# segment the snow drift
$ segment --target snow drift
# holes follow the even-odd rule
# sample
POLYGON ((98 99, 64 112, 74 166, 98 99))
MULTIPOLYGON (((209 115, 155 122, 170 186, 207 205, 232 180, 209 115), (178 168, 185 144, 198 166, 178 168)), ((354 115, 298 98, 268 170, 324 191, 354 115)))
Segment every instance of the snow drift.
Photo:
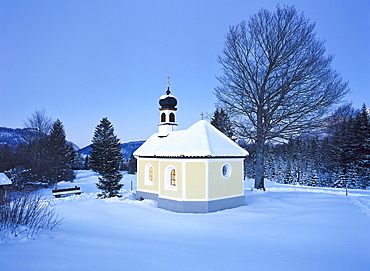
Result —
POLYGON ((266 182, 267 192, 251 191, 252 183, 245 181, 246 205, 238 208, 205 214, 181 214, 159 209, 154 201, 134 201, 131 189, 131 181, 135 190, 136 175, 125 175, 123 181, 125 185, 122 191, 123 197, 103 200, 96 199, 97 190, 95 186, 97 175, 90 171, 79 171, 75 183, 61 183, 58 187, 80 186, 84 192, 81 196, 70 196, 55 200, 52 196, 50 190, 44 190, 45 197, 64 220, 60 228, 47 234, 40 234, 34 239, 28 239, 21 236, 7 240, 0 245, 1 270, 197 270, 368 270, 370 262, 370 208, 370 191, 351 190, 348 197, 342 189, 293 186, 266 182))

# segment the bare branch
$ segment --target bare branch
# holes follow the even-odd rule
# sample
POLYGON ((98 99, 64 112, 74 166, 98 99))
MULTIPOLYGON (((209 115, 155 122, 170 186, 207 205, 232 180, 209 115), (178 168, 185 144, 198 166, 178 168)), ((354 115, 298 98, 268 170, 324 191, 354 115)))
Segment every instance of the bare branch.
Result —
POLYGON ((215 88, 215 93, 221 105, 227 110, 234 123, 239 136, 254 140, 262 148, 266 141, 276 138, 288 138, 294 135, 299 134, 320 125, 331 107, 339 102, 348 91, 348 86, 331 66, 333 55, 325 55, 324 41, 317 38, 314 30, 315 26, 293 7, 277 6, 277 10, 273 12, 263 9, 251 17, 248 23, 244 22, 230 28, 226 38, 223 54, 218 59, 224 75, 217 77, 221 85, 215 88))

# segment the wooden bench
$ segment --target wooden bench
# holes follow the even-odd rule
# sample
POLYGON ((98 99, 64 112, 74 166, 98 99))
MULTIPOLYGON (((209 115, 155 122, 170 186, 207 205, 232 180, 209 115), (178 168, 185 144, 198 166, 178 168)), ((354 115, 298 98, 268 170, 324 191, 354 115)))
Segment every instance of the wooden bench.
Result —
POLYGON ((80 188, 81 187, 76 186, 73 188, 57 189, 52 190, 53 196, 54 194, 55 198, 59 198, 63 195, 67 195, 72 194, 80 195, 82 192, 80 188))

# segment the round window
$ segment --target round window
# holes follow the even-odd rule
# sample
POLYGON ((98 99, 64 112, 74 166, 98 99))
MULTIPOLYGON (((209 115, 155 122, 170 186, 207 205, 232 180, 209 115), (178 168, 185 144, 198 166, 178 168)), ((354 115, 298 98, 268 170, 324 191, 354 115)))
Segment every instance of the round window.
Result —
POLYGON ((222 173, 223 177, 227 179, 228 178, 231 176, 231 168, 230 164, 227 163, 223 165, 222 169, 222 173))

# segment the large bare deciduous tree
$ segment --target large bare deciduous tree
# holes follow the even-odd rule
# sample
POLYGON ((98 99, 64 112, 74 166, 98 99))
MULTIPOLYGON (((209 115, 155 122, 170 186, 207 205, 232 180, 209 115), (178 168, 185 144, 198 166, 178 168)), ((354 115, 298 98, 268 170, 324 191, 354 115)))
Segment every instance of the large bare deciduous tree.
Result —
POLYGON ((30 134, 32 138, 27 140, 32 140, 36 139, 39 140, 43 138, 49 134, 53 124, 53 120, 49 117, 47 116, 45 108, 41 110, 36 110, 32 115, 32 116, 27 118, 27 121, 24 122, 24 126, 27 128, 32 129, 34 133, 30 134))
POLYGON ((223 75, 218 77, 220 85, 214 89, 220 104, 231 116, 239 137, 249 138, 255 142, 256 146, 255 189, 264 189, 264 146, 266 141, 278 138, 287 138, 318 126, 331 107, 339 102, 348 91, 348 83, 342 81, 341 77, 331 66, 333 56, 325 54, 324 40, 317 38, 314 30, 315 24, 311 22, 293 7, 285 6, 277 6, 276 11, 272 12, 262 9, 250 18, 249 22, 242 22, 235 26, 231 26, 227 35, 223 53, 217 59, 222 66, 223 75))

